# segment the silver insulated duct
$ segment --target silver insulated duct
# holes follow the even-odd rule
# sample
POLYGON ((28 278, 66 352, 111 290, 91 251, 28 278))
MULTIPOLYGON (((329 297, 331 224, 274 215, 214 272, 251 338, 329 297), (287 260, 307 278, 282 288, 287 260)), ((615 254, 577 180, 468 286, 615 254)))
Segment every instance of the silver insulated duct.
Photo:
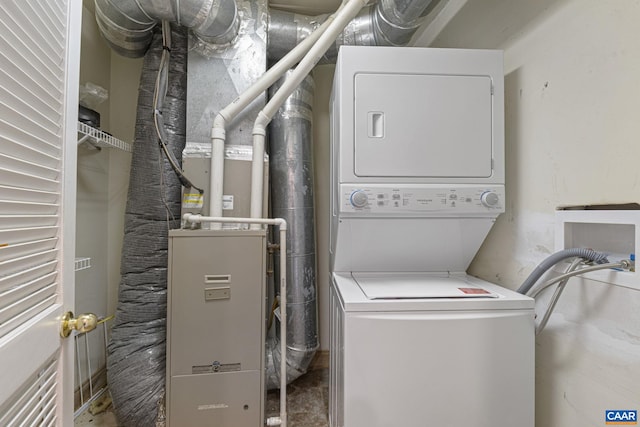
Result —
MULTIPOLYGON (((287 242, 287 309, 287 383, 305 373, 318 347, 315 230, 313 181, 312 108, 314 85, 312 77, 308 76, 280 108, 271 123, 269 130, 269 144, 272 217, 285 219, 288 225, 287 242)), ((280 337, 268 338, 266 351, 267 357, 266 379, 267 389, 280 388, 280 337)), ((285 81, 284 76, 270 90, 270 94, 275 93, 285 81)), ((279 270, 275 268, 275 283, 279 283, 279 270)), ((278 251, 274 265, 278 267, 280 254, 278 251)))
MULTIPOLYGON (((136 125, 126 210, 123 248, 121 258, 121 276, 115 320, 112 327, 107 359, 107 376, 118 426, 129 427, 154 426, 158 416, 162 411, 166 372, 165 353, 166 326, 168 230, 180 227, 181 184, 160 149, 154 121, 154 89, 163 51, 162 34, 156 29, 153 42, 144 59, 138 95, 136 125)), ((185 143, 186 112, 187 44, 186 30, 177 28, 172 31, 171 58, 166 97, 162 109, 167 146, 175 158, 180 159, 185 143)))
POLYGON ((225 44, 231 42, 237 35, 239 23, 238 12, 235 0, 95 0, 95 14, 98 25, 104 37, 112 48, 121 55, 128 57, 142 57, 151 43, 153 29, 160 21, 165 20, 191 29, 198 37, 207 42, 219 44, 225 44))
MULTIPOLYGON (((343 45, 388 46, 403 46, 407 44, 424 19, 433 9, 440 0, 381 0, 376 3, 365 8, 350 22, 331 48, 325 53, 322 63, 335 63, 339 47, 343 45)), ((268 37, 268 56, 270 60, 275 61, 282 57, 324 22, 328 15, 309 16, 271 9, 270 14, 268 37)))

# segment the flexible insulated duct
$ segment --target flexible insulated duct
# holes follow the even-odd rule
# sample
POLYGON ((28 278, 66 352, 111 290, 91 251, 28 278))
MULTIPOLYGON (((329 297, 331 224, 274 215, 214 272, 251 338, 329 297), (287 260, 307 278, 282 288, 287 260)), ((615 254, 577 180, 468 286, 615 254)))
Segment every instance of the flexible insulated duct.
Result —
MULTIPOLYGON (((287 382, 293 381, 306 371, 318 347, 315 230, 313 181, 312 108, 314 85, 312 77, 308 75, 280 108, 272 120, 269 132, 270 150, 270 172, 272 217, 285 219, 288 225, 287 242, 287 275, 288 280, 287 303, 287 382)), ((275 336, 267 341, 267 353, 266 383, 268 389, 280 388, 280 337, 275 336)), ((279 251, 275 263, 275 283, 279 283, 279 251)), ((271 94, 275 93, 285 81, 285 76, 270 89, 271 94)))
MULTIPOLYGON (((343 45, 394 46, 403 46, 408 43, 415 32, 421 25, 425 16, 432 11, 439 0, 380 0, 376 4, 365 7, 347 26, 335 43, 327 52, 321 62, 326 63, 335 63, 339 47, 343 45)), ((282 57, 316 28, 324 22, 328 15, 309 16, 271 9, 269 19, 267 54, 270 60, 274 61, 282 57)))
MULTIPOLYGON (((181 185, 168 162, 162 157, 154 124, 153 107, 153 94, 163 46, 161 32, 155 30, 151 47, 145 56, 139 90, 136 125, 125 219, 125 230, 121 263, 121 275, 115 321, 112 328, 107 360, 108 382, 119 426, 154 426, 165 388, 166 293, 167 281, 168 229, 180 227, 181 185)), ((185 143, 186 111, 186 62, 187 42, 186 31, 173 29, 168 89, 162 113, 165 120, 166 144, 176 159, 180 159, 185 143)))
POLYGON ((154 27, 161 21, 165 20, 192 29, 195 34, 204 41, 219 44, 225 44, 231 42, 237 34, 239 26, 238 12, 235 0, 95 0, 95 14, 97 23, 104 37, 112 48, 121 55, 128 57, 142 57, 150 45, 154 27))

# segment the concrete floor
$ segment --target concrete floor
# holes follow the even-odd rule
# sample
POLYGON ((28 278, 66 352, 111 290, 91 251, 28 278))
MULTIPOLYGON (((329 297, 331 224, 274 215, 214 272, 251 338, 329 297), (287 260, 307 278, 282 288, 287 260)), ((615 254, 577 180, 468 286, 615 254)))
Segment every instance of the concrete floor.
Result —
MULTIPOLYGON (((328 405, 329 401, 328 390, 328 379, 329 377, 328 368, 320 367, 312 367, 307 373, 290 384, 287 388, 287 399, 288 427, 328 427, 328 405)), ((267 417, 272 416, 277 416, 279 413, 279 390, 273 390, 268 392, 267 398, 266 411, 267 417)))
MULTIPOLYGON (((328 427, 328 380, 329 376, 328 369, 328 355, 320 353, 313 361, 308 372, 289 385, 287 390, 288 427, 328 427)), ((74 427, 117 427, 116 419, 110 407, 105 411, 95 415, 87 411, 76 418, 74 427)), ((268 391, 266 406, 266 416, 277 416, 279 412, 279 390, 268 391)))

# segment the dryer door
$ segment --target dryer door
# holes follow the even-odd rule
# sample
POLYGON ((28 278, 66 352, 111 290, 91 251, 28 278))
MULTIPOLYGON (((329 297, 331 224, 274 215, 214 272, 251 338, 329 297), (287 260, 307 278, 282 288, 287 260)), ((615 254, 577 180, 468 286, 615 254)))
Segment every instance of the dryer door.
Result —
POLYGON ((493 140, 492 129, 492 82, 489 76, 452 75, 374 74, 361 74, 355 75, 355 138, 354 171, 357 176, 367 177, 458 178, 486 178, 492 175, 493 140))

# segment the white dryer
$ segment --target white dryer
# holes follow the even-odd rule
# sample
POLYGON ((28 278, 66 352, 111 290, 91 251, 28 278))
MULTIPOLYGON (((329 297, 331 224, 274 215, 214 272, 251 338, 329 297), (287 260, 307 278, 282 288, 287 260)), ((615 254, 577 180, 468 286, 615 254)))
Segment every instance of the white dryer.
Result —
POLYGON ((422 426, 473 427, 534 427, 534 320, 532 299, 465 274, 467 268, 504 206, 503 64, 501 51, 343 46, 339 52, 331 103, 331 308, 330 427, 414 427, 422 426))

